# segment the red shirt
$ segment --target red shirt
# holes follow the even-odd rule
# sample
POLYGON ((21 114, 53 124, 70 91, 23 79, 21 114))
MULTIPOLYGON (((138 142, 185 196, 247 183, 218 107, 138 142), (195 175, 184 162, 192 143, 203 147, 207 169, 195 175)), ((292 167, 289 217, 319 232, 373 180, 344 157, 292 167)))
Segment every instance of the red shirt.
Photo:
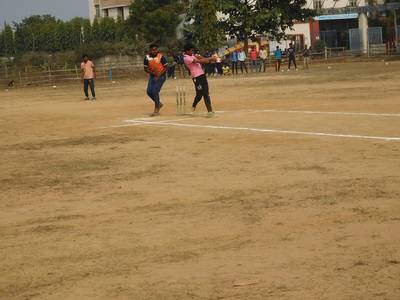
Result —
POLYGON ((253 49, 255 50, 251 50, 249 54, 251 60, 257 60, 258 56, 258 54, 257 50, 253 49))

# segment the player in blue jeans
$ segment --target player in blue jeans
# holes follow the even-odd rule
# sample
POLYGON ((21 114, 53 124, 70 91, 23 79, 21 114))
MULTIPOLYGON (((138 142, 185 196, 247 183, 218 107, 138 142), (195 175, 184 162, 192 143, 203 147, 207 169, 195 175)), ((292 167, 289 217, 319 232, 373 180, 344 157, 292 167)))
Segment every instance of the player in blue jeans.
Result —
POLYGON ((155 116, 159 115, 159 112, 163 105, 160 100, 160 92, 162 87, 166 80, 166 76, 167 68, 168 63, 166 59, 158 50, 157 45, 151 44, 149 53, 146 56, 144 60, 144 68, 145 72, 149 74, 149 79, 147 89, 147 94, 154 103, 154 111, 150 116, 155 116))

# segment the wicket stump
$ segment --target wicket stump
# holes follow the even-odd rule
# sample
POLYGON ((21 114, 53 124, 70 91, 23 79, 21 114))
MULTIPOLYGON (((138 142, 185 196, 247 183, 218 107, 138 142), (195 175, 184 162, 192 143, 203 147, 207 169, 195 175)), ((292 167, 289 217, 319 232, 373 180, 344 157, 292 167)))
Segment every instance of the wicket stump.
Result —
POLYGON ((177 82, 176 91, 176 95, 177 111, 177 115, 185 115, 186 113, 186 91, 184 83, 184 81, 179 79, 177 82))

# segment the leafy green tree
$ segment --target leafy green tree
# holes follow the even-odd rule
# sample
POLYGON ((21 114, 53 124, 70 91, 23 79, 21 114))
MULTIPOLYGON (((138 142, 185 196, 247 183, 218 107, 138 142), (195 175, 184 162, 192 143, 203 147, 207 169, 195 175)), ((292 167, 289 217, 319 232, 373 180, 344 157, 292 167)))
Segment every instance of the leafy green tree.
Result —
POLYGON ((85 44, 90 43, 93 39, 92 31, 92 27, 90 21, 91 20, 85 19, 82 24, 83 30, 82 34, 83 34, 82 40, 83 44, 85 44))
MULTIPOLYGON (((66 21, 59 20, 49 15, 34 15, 14 24, 15 32, 7 25, 4 30, 0 32, 0 56, 9 56, 17 53, 17 61, 22 64, 33 65, 39 65, 43 67, 59 65, 62 60, 65 59, 70 61, 72 56, 80 57, 82 52, 86 52, 95 57, 99 57, 110 54, 131 54, 142 52, 145 42, 139 38, 133 43, 135 32, 131 24, 120 18, 116 20, 111 18, 95 19, 92 25, 88 19, 76 18, 66 21)), ((65 67, 67 64, 61 63, 65 67)))
POLYGON ((128 20, 129 25, 131 26, 135 36, 148 42, 156 42, 162 44, 167 44, 172 40, 176 40, 176 31, 177 27, 182 21, 183 6, 179 0, 135 0, 130 7, 130 16, 128 20))
POLYGON ((117 20, 115 23, 115 39, 116 41, 120 41, 124 40, 127 35, 126 31, 125 30, 126 26, 125 25, 125 21, 120 17, 119 16, 117 20))
POLYGON ((5 55, 4 50, 4 43, 3 32, 5 31, 1 31, 0 34, 0 57, 5 55))
POLYGON ((97 18, 95 18, 92 24, 92 32, 91 30, 92 41, 96 42, 100 40, 100 26, 97 18))
POLYGON ((108 42, 114 42, 116 37, 116 24, 113 18, 105 17, 107 18, 102 18, 99 24, 99 38, 101 41, 108 42))
POLYGON ((208 50, 218 48, 222 37, 222 32, 217 19, 217 10, 216 1, 212 0, 194 0, 191 4, 187 15, 185 21, 185 25, 184 30, 186 39, 191 41, 198 45, 201 50, 208 50))
POLYGON ((37 15, 26 18, 19 23, 15 24, 16 31, 15 32, 16 47, 18 52, 37 51, 51 51, 53 47, 53 44, 57 36, 55 35, 58 22, 55 18, 49 15, 35 16, 37 15))
POLYGON ((2 33, 1 37, 3 46, 2 45, 3 51, 3 55, 8 57, 16 55, 15 54, 15 45, 14 34, 12 29, 10 25, 6 24, 5 25, 5 26, 2 32, 2 33))
POLYGON ((236 36, 245 42, 245 47, 246 51, 248 38, 253 39, 260 35, 265 35, 278 40, 282 39, 285 35, 285 30, 293 26, 295 20, 303 20, 313 15, 312 11, 304 8, 306 4, 306 0, 219 0, 217 9, 225 16, 218 21, 227 34, 236 36))

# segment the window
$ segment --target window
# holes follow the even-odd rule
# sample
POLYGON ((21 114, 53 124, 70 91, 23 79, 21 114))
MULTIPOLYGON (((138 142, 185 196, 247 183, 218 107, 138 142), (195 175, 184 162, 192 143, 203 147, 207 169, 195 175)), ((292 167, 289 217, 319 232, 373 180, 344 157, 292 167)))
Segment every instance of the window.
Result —
POLYGON ((124 19, 124 8, 123 7, 119 7, 118 10, 118 17, 122 19, 123 21, 124 19))
POLYGON ((95 5, 95 15, 98 19, 100 16, 100 6, 99 5, 95 5))
POLYGON ((103 9, 103 16, 105 17, 109 17, 109 10, 107 9, 103 9))
POLYGON ((349 6, 352 7, 356 7, 357 5, 357 0, 349 0, 349 6))
POLYGON ((322 0, 314 0, 313 2, 313 6, 315 10, 321 10, 322 8, 322 0))

